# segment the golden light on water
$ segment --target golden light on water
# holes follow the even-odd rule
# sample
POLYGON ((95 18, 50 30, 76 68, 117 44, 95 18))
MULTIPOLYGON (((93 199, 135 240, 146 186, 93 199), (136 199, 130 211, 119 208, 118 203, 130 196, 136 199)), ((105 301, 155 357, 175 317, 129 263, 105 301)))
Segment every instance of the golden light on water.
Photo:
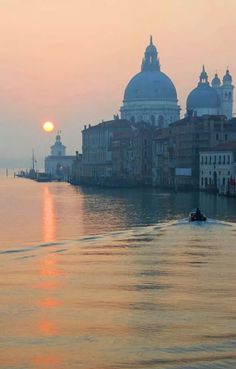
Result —
POLYGON ((52 122, 48 121, 44 123, 43 126, 43 130, 46 132, 52 132, 54 129, 54 124, 52 122))

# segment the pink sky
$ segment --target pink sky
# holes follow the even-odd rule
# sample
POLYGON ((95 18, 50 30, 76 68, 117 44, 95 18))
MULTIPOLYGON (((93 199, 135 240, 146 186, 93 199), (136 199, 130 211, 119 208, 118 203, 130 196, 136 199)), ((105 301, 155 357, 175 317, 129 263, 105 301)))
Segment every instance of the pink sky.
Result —
POLYGON ((228 65, 234 80, 236 80, 236 55, 235 44, 236 24, 235 20, 236 8, 236 0, 65 0, 0 0, 0 123, 1 127, 0 144, 0 157, 30 156, 32 147, 36 149, 36 155, 46 155, 54 138, 54 134, 45 134, 40 127, 40 123, 46 119, 54 120, 63 133, 63 140, 70 154, 81 145, 81 130, 84 124, 95 124, 103 119, 109 120, 117 113, 122 102, 124 89, 133 75, 139 72, 144 50, 151 34, 158 49, 162 71, 166 73, 175 84, 183 115, 185 111, 185 103, 187 95, 196 85, 203 62, 211 80, 216 70, 222 78, 228 65))

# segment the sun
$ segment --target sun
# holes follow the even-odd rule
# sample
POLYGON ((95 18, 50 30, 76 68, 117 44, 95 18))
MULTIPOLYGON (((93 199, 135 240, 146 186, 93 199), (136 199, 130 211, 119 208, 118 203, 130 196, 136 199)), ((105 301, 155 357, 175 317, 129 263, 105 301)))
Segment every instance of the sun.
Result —
POLYGON ((54 129, 54 124, 52 122, 48 121, 44 123, 43 126, 43 130, 46 132, 52 132, 54 129))

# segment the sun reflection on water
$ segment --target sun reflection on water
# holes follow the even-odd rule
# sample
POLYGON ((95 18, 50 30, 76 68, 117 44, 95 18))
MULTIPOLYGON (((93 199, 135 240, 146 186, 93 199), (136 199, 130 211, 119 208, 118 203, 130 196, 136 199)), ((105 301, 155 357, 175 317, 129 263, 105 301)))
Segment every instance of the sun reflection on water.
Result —
POLYGON ((56 217, 54 203, 53 196, 50 191, 48 185, 43 186, 43 215, 42 219, 43 235, 43 241, 46 242, 54 242, 56 239, 56 217))

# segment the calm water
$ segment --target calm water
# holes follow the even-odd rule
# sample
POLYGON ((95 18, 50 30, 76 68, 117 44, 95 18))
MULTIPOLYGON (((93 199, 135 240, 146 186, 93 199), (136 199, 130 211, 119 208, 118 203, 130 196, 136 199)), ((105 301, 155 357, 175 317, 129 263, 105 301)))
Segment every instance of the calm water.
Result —
POLYGON ((1 222, 0 245, 1 290, 0 299, 0 369, 7 369, 59 369, 72 368, 91 369, 162 369, 211 369, 236 368, 236 242, 236 200, 196 193, 178 194, 151 189, 105 190, 93 188, 76 188, 63 183, 40 184, 26 180, 1 177, 0 182, 0 218, 1 222), (184 219, 191 208, 199 205, 211 219, 205 224, 190 224, 184 219))

